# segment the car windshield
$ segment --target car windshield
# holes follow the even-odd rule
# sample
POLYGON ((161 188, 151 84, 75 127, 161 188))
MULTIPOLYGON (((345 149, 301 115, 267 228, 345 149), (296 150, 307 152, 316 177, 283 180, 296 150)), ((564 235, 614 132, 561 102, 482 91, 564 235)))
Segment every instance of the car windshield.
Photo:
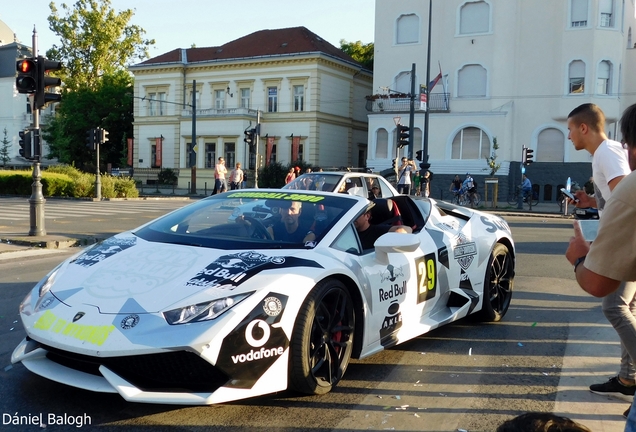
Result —
POLYGON ((357 202, 344 196, 315 194, 305 192, 244 190, 215 195, 171 213, 137 230, 135 234, 148 241, 227 249, 307 248, 314 247, 346 212, 357 202))
POLYGON ((342 178, 342 174, 332 173, 326 173, 318 172, 316 173, 307 173, 300 176, 291 182, 282 187, 285 189, 308 190, 318 190, 330 192, 334 191, 338 183, 342 178))

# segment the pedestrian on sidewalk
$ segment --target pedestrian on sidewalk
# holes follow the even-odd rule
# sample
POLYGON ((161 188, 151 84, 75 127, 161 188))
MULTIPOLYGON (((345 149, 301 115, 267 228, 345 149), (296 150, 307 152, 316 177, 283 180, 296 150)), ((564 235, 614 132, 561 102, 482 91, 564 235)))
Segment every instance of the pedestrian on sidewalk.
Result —
POLYGON ((241 163, 236 163, 235 168, 231 171, 229 181, 230 179, 230 186, 231 190, 236 190, 241 188, 241 185, 243 181, 244 174, 242 169, 241 168, 241 163))
MULTIPOLYGON (((584 104, 572 111, 568 119, 569 137, 577 150, 585 149, 591 153, 596 202, 583 191, 577 191, 576 196, 585 208, 597 204, 600 216, 599 234, 591 246, 582 237, 579 227, 575 224, 575 234, 566 253, 566 257, 574 266, 577 281, 586 292, 598 297, 603 297, 602 310, 618 334, 621 342, 621 358, 619 374, 607 382, 590 386, 591 392, 607 395, 633 397, 636 393, 634 359, 636 359, 636 274, 636 232, 633 226, 636 216, 636 209, 633 198, 636 193, 636 174, 629 171, 636 169, 636 106, 632 105, 625 111, 621 120, 621 132, 627 145, 627 154, 622 144, 608 139, 604 132, 605 116, 595 104, 584 104)), ((629 417, 633 428, 625 430, 636 431, 636 411, 632 410, 629 417)))

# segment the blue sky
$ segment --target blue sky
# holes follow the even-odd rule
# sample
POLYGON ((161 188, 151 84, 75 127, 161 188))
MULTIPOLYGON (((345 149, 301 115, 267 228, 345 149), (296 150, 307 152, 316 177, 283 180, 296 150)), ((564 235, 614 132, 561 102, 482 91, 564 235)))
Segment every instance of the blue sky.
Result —
MULTIPOLYGON (((141 26, 149 39, 155 39, 156 43, 150 50, 151 57, 179 48, 189 48, 193 43, 198 47, 217 46, 258 30, 304 26, 336 46, 339 46, 339 40, 373 42, 375 0, 232 0, 111 0, 111 7, 116 10, 134 9, 135 13, 130 23, 141 26)), ((30 46, 34 24, 38 34, 38 50, 41 55, 60 40, 49 29, 47 19, 50 13, 49 4, 52 0, 21 0, 19 4, 5 1, 0 11, 0 19, 12 29, 23 44, 30 46)), ((54 0, 60 15, 64 15, 60 4, 75 5, 75 0, 54 0)))

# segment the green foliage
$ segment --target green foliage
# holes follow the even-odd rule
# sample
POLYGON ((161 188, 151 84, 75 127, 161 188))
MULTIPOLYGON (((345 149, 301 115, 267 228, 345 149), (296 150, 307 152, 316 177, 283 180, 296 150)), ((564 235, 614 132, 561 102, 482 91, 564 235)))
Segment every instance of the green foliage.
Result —
POLYGON ((258 181, 259 187, 272 188, 279 188, 285 185, 285 178, 291 167, 299 167, 301 175, 305 172, 307 168, 311 168, 313 166, 304 161, 300 160, 284 165, 279 162, 270 164, 259 169, 259 176, 258 181))
POLYGON ((359 63, 369 70, 373 70, 374 54, 374 44, 372 43, 364 44, 360 41, 352 42, 348 42, 344 39, 340 39, 340 49, 359 63))
POLYGON ((12 142, 8 140, 8 133, 6 127, 5 127, 3 132, 4 134, 2 141, 0 141, 1 146, 0 147, 0 162, 1 160, 3 166, 6 166, 6 163, 10 161, 11 159, 9 152, 9 144, 12 142))
POLYGON ((285 183, 285 177, 289 169, 289 168, 283 165, 279 162, 275 162, 265 166, 259 169, 259 173, 258 182, 259 187, 270 188, 278 188, 282 187, 285 183))
POLYGON ((100 164, 102 173, 107 163, 111 163, 115 167, 119 167, 122 161, 122 155, 126 150, 126 137, 132 136, 133 108, 132 100, 133 86, 132 78, 125 72, 120 72, 113 75, 103 76, 93 88, 83 87, 76 91, 67 93, 56 111, 56 115, 43 124, 43 135, 49 146, 49 158, 54 157, 63 163, 73 165, 86 172, 95 172, 96 155, 94 151, 86 147, 86 132, 91 128, 102 127, 109 132, 109 141, 100 146, 100 164))
POLYGON ((168 168, 164 168, 159 172, 158 177, 158 181, 160 184, 171 185, 176 185, 176 184, 178 180, 176 173, 172 169, 168 168))
POLYGON ((66 89, 73 91, 83 87, 93 88, 97 86, 102 77, 115 74, 126 69, 131 60, 136 59, 142 60, 148 57, 148 47, 154 44, 154 40, 144 39, 145 30, 138 26, 128 24, 135 13, 130 8, 117 12, 111 8, 111 0, 77 0, 71 8, 62 2, 61 7, 65 16, 61 16, 54 2, 49 5, 51 12, 48 18, 50 30, 60 38, 60 44, 55 44, 46 53, 47 58, 64 62, 65 68, 57 74, 62 80, 66 89))
MULTIPOLYGON (((94 198, 95 175, 81 172, 72 167, 52 167, 42 172, 42 192, 44 196, 56 196, 82 198, 94 198)), ((0 171, 0 195, 14 195, 29 196, 32 192, 32 171, 0 171)), ((103 198, 121 198, 126 197, 131 198, 138 197, 139 193, 135 186, 134 180, 130 178, 114 177, 105 174, 101 179, 103 198)))
POLYGON ((499 147, 496 136, 493 139, 493 151, 490 157, 486 158, 485 159, 487 163, 488 167, 483 169, 484 172, 490 170, 490 176, 495 176, 500 167, 501 167, 501 163, 496 163, 497 156, 496 151, 499 147))

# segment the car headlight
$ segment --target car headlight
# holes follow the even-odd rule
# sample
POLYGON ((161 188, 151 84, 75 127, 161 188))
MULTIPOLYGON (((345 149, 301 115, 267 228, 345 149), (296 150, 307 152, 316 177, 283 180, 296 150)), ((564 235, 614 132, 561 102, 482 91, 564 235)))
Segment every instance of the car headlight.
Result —
POLYGON ((211 320, 216 318, 247 297, 252 294, 251 292, 214 300, 208 302, 191 305, 184 307, 163 312, 164 317, 169 325, 174 325, 211 320))
POLYGON ((45 278, 41 281, 41 284, 39 288, 39 298, 43 297, 46 293, 48 293, 55 280, 55 278, 59 270, 59 266, 53 271, 45 278))

